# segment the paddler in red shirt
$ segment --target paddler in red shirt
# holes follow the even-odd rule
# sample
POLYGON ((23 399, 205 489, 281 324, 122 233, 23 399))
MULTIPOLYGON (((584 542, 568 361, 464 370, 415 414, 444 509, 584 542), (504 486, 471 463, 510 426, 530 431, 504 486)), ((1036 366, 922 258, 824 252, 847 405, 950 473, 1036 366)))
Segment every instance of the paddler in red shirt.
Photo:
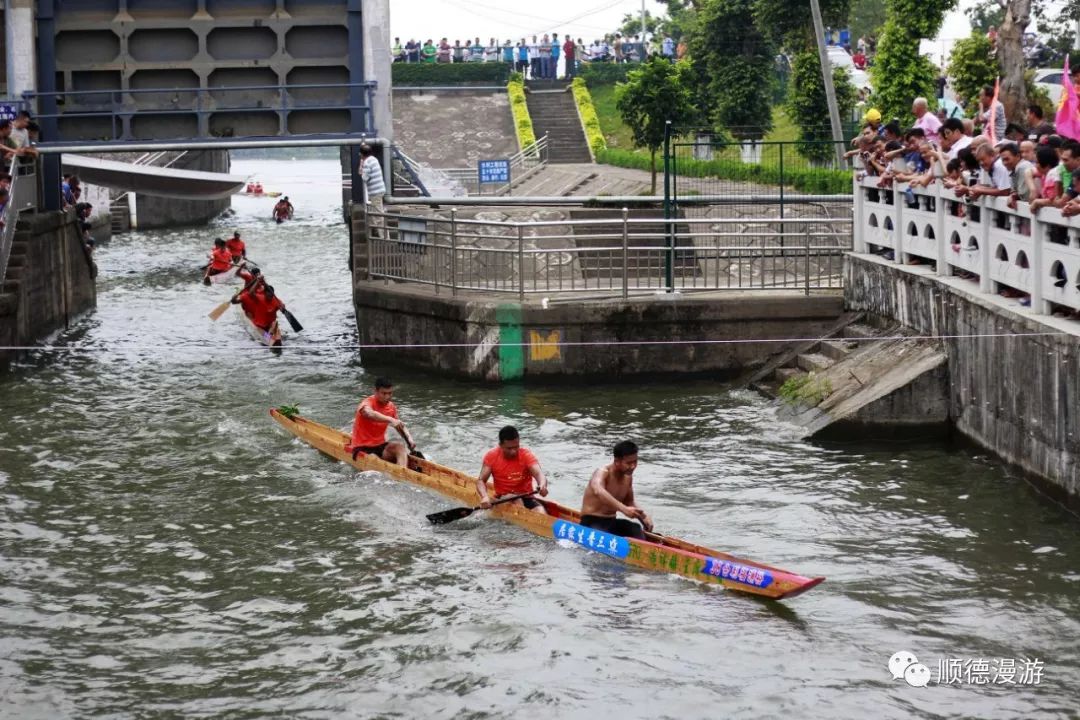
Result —
POLYGON ((246 258, 246 247, 238 231, 234 231, 234 235, 229 239, 225 241, 226 246, 230 253, 234 263, 239 263, 246 258))
POLYGON ((257 327, 264 331, 274 332, 277 321, 277 311, 285 309, 285 305, 277 298, 273 287, 265 284, 249 290, 245 289, 230 301, 234 304, 239 304, 257 327))
MULTIPOLYGON (((488 494, 487 481, 489 477, 493 479, 495 498, 510 495, 538 493, 542 496, 548 495, 548 485, 538 460, 530 450, 521 446, 519 433, 515 427, 507 426, 500 429, 498 446, 488 451, 483 458, 481 471, 477 478, 476 485, 481 501, 481 506, 487 508, 491 507, 491 499, 488 494)), ((543 504, 531 497, 517 499, 511 504, 522 505, 529 510, 546 514, 543 504)))
POLYGON ((204 277, 204 284, 208 285, 211 284, 209 278, 229 270, 233 267, 233 262, 231 253, 227 249, 225 241, 218 237, 214 242, 214 248, 211 252, 210 257, 210 262, 206 269, 204 277))
POLYGON ((410 449, 415 448, 415 443, 407 429, 398 417, 397 409, 392 400, 394 388, 390 379, 380 377, 375 380, 375 393, 363 400, 356 411, 350 443, 347 447, 355 459, 359 453, 371 454, 389 462, 407 467, 410 449), (404 445, 399 442, 386 440, 386 428, 391 425, 405 441, 404 445))

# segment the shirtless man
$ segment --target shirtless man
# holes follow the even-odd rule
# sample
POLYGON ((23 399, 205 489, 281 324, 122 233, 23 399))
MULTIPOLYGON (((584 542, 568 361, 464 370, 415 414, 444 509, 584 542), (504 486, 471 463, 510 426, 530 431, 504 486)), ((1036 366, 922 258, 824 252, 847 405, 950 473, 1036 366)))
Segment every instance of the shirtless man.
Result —
POLYGON ((619 536, 646 539, 643 529, 651 531, 654 525, 646 512, 635 505, 632 483, 634 471, 638 462, 638 447, 631 441, 622 441, 613 448, 614 459, 612 463, 595 471, 587 486, 582 503, 580 524, 619 536), (640 520, 642 525, 616 517, 617 511, 634 520, 640 520))

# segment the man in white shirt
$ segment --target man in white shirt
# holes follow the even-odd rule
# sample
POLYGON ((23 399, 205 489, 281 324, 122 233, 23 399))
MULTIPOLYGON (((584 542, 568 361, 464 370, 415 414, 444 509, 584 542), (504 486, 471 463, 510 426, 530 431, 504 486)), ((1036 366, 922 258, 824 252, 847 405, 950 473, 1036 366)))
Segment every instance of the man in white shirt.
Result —
POLYGON ((960 151, 971 145, 972 138, 964 133, 964 127, 962 121, 957 118, 949 118, 940 126, 939 133, 941 141, 941 146, 947 160, 956 159, 960 151))
POLYGON ((956 188, 957 195, 967 194, 974 200, 982 196, 1009 196, 1012 191, 1012 183, 1009 171, 998 157, 993 147, 988 143, 982 143, 974 152, 981 168, 977 184, 970 188, 956 188))

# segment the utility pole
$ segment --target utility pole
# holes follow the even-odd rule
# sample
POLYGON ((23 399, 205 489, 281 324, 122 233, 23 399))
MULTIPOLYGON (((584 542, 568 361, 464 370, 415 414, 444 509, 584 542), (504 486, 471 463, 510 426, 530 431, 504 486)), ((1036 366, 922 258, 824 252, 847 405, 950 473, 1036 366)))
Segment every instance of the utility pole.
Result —
POLYGON ((836 97, 831 64, 829 59, 824 37, 824 28, 820 9, 819 0, 810 0, 813 18, 815 33, 827 102, 831 127, 838 167, 844 167, 844 140, 836 97))
POLYGON ((645 60, 645 0, 642 0, 642 59, 645 60))

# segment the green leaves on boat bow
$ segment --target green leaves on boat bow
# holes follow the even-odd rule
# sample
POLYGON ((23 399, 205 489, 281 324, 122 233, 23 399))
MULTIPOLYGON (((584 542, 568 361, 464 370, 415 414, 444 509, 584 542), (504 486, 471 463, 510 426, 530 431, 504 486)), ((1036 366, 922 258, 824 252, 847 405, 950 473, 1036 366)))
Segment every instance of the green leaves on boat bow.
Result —
POLYGON ((282 405, 277 408, 277 411, 283 416, 291 420, 300 414, 300 410, 298 406, 294 405, 282 405))

